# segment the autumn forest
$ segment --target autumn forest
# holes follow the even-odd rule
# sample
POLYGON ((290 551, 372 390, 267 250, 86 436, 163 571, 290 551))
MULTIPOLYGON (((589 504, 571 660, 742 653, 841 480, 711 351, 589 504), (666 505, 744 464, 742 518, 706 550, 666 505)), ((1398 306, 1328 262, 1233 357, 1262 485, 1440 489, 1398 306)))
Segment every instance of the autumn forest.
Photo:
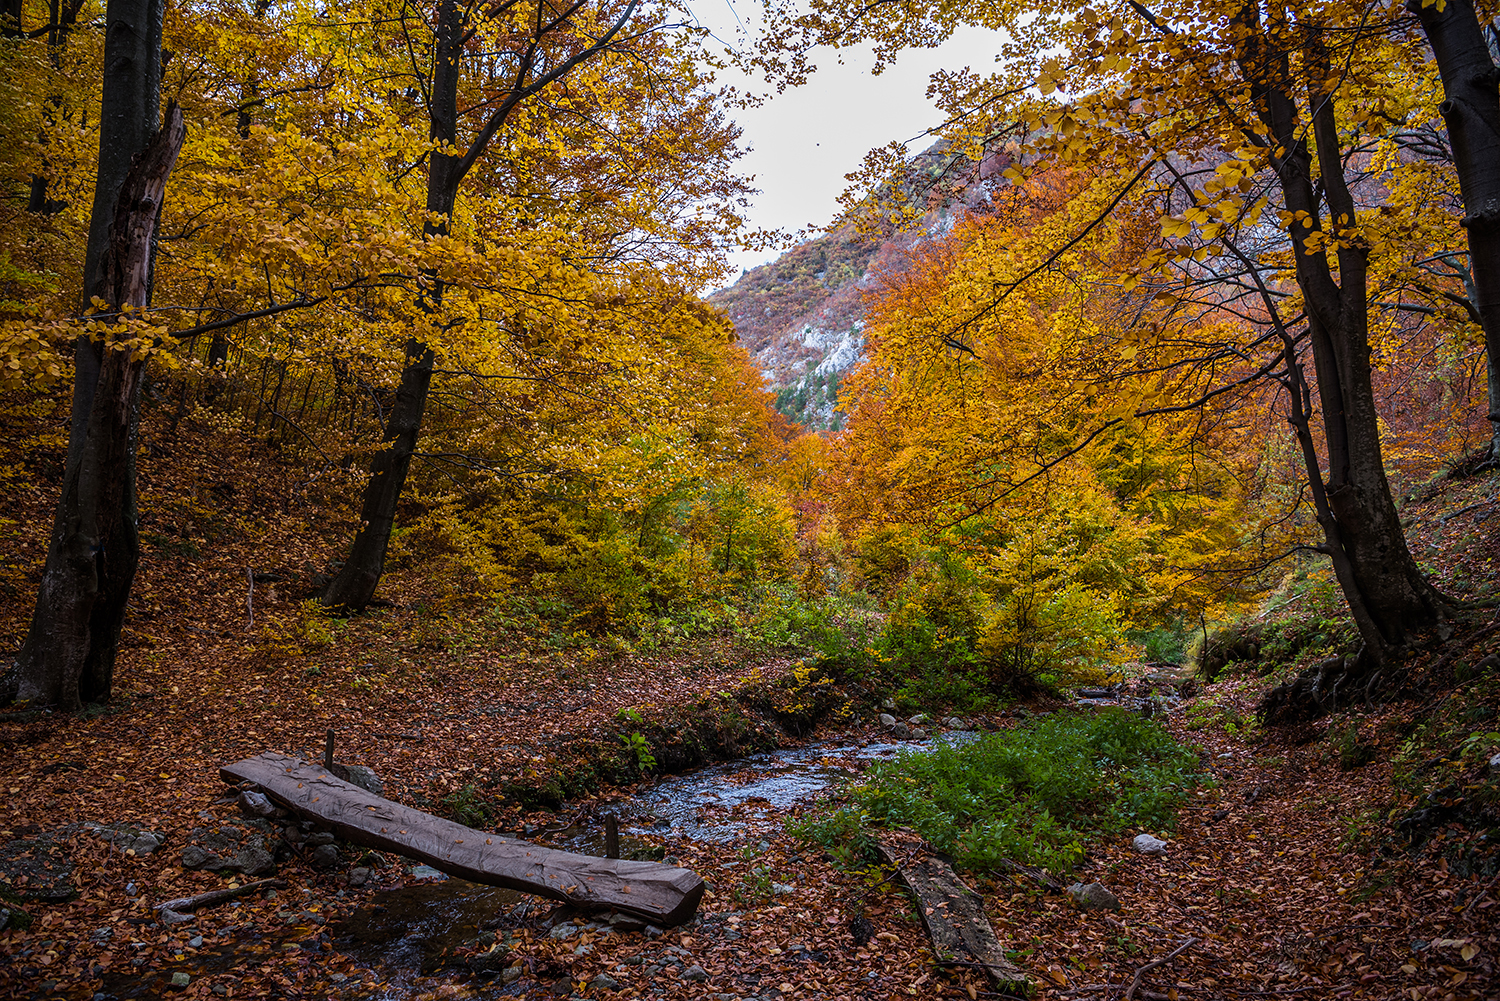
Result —
POLYGON ((4 0, 0 39, 0 995, 19 998, 699 998, 1482 999, 1500 986, 1500 9, 1490 0, 898 4, 771 0, 735 11, 760 27, 729 45, 676 0, 219 0, 4 0), (760 225, 742 117, 847 57, 885 67, 978 31, 994 41, 986 63, 935 72, 929 133, 867 152, 824 230, 793 234, 760 225), (775 258, 734 278, 730 260, 747 249, 775 258))

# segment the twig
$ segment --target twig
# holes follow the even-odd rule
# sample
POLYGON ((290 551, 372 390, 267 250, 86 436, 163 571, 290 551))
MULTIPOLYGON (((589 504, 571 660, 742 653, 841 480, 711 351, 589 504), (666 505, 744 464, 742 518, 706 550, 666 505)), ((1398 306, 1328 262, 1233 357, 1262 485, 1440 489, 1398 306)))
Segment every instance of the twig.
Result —
POLYGON ((253 568, 249 566, 246 567, 248 588, 246 602, 248 621, 248 629, 253 629, 254 623, 253 607, 254 577, 253 568))
POLYGON ((162 923, 174 924, 191 920, 190 912, 200 907, 213 906, 230 900, 247 893, 268 889, 281 889, 287 886, 286 880, 273 878, 207 892, 189 898, 178 898, 166 901, 156 907, 162 923))
POLYGON ((1135 995, 1140 986, 1142 979, 1146 973, 1169 962, 1199 941, 1196 937, 1189 937, 1183 943, 1166 955, 1143 966, 1135 974, 1123 997, 1123 1001, 1130 1001, 1135 995))

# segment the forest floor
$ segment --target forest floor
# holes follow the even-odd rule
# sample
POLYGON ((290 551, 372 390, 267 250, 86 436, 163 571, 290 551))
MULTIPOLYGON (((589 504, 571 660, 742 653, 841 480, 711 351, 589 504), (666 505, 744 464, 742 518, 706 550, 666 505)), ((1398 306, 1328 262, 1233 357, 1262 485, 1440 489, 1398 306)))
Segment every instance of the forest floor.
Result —
MULTIPOLYGON (((340 949, 340 924, 417 876, 396 856, 365 853, 368 881, 353 886, 348 865, 319 871, 296 854, 278 867, 285 889, 199 912, 190 924, 159 926, 154 905, 241 879, 182 868, 189 831, 232 816, 217 767, 268 748, 315 758, 328 728, 337 731, 338 759, 380 772, 389 797, 507 832, 592 823, 603 796, 626 799, 650 785, 630 783, 629 734, 639 732, 670 771, 757 748, 883 740, 873 705, 814 721, 777 712, 776 700, 798 663, 791 652, 748 647, 729 637, 686 640, 665 651, 619 654, 521 624, 473 619, 411 571, 393 575, 393 606, 340 624, 306 616, 298 600, 327 541, 292 504, 276 463, 200 447, 188 473, 156 487, 142 523, 149 549, 109 708, 76 717, 0 712, 0 856, 31 860, 33 876, 11 882, 0 944, 0 997, 55 997, 418 998, 588 996, 733 999, 979 997, 991 991, 974 970, 936 968, 910 898, 890 880, 847 869, 786 831, 781 817, 761 817, 738 843, 699 842, 670 832, 640 836, 710 882, 697 919, 681 928, 612 934, 577 923, 543 902, 499 915, 488 930, 509 945, 505 975, 477 978, 472 957, 490 942, 479 929, 424 972, 378 964, 340 949), (79 824, 160 832, 166 842, 150 855, 126 852, 79 824), (34 900, 49 883, 66 883, 71 899, 34 900)), ((1485 761, 1500 749, 1500 681, 1493 670, 1357 715, 1270 733, 1249 724, 1264 678, 1233 676, 1205 688, 1164 719, 1216 779, 1183 810, 1162 857, 1135 854, 1129 833, 1090 845, 1075 878, 1106 883, 1122 910, 1086 912, 1030 883, 978 878, 997 934, 1044 998, 1118 999, 1140 969, 1194 939, 1177 957, 1144 973, 1136 998, 1492 998, 1500 995, 1500 875, 1465 806, 1495 788, 1485 761), (1431 760, 1408 765, 1414 747, 1435 749, 1431 760), (1420 823, 1394 826, 1421 806, 1420 823)), ((2 545, 14 594, 24 592, 46 516, 46 484, 15 494, 2 545)), ((1483 483, 1442 499, 1445 513, 1491 502, 1483 483)), ((1433 530, 1482 533, 1475 506, 1433 530)), ((19 638, 25 601, 6 602, 6 639, 19 638)), ((979 730, 1015 725, 1010 712, 966 717, 979 730)), ((1474 657, 1500 648, 1496 635, 1471 626, 1474 657)), ((1493 576, 1489 556, 1472 550, 1460 570, 1493 576)))

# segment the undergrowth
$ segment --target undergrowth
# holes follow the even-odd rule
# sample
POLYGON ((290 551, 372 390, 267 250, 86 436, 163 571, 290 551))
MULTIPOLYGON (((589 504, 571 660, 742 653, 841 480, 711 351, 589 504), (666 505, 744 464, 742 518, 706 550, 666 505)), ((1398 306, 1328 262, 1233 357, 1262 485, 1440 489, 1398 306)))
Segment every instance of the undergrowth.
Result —
POLYGON ((910 828, 966 869, 995 869, 1003 860, 1043 866, 1057 873, 1069 872, 1081 856, 1086 838, 1133 828, 1170 829, 1177 808, 1190 789, 1209 780, 1197 770, 1197 755, 1179 746, 1160 725, 1117 709, 1091 714, 1055 714, 1026 725, 962 743, 939 743, 932 752, 903 754, 893 761, 876 763, 840 794, 841 801, 793 823, 793 833, 822 845, 848 862, 866 851, 875 828, 910 828))

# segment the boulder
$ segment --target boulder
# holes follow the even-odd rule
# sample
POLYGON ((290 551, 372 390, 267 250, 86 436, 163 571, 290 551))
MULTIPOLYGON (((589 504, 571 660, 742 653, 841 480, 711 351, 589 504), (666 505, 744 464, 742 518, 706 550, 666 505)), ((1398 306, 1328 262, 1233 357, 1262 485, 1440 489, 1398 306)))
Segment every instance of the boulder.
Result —
POLYGON ((1122 908, 1119 899, 1099 882, 1089 883, 1090 884, 1076 883, 1068 887, 1067 893, 1076 905, 1085 910, 1105 909, 1118 911, 1122 908))
POLYGON ((275 813, 276 808, 266 796, 261 793, 251 790, 245 790, 240 793, 236 802, 242 814, 247 818, 268 817, 275 813))
POLYGON ((314 847, 309 860, 313 866, 322 869, 331 869, 336 867, 340 860, 337 848, 331 844, 325 844, 314 847))
POLYGON ((1166 852, 1167 842, 1158 839, 1151 835, 1142 833, 1133 839, 1133 847, 1139 854, 1158 856, 1164 856, 1166 852))
POLYGON ((897 722, 890 729, 891 736, 897 739, 905 740, 912 738, 912 731, 905 723, 897 722))
POLYGON ((383 780, 372 770, 367 767, 359 765, 346 765, 347 775, 347 781, 378 796, 383 796, 383 780))
POLYGON ((881 726, 888 728, 895 726, 898 722, 896 718, 888 713, 881 713, 879 716, 879 722, 881 726))

